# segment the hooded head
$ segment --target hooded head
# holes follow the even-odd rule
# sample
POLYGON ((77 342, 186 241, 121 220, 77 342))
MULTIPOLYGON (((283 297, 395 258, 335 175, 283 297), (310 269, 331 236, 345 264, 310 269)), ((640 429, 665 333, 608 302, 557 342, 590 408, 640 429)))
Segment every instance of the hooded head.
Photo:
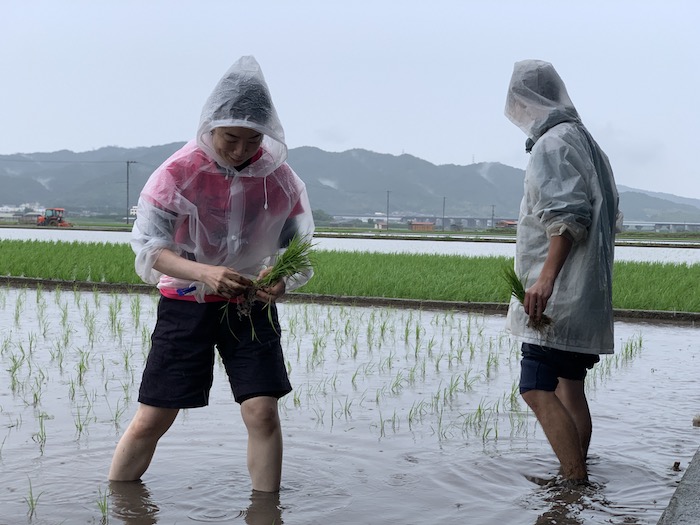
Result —
POLYGON ((515 63, 508 91, 505 110, 505 115, 517 126, 534 142, 550 128, 562 122, 569 121, 580 122, 579 115, 570 99, 563 81, 550 63, 538 60, 525 60, 515 63))
POLYGON ((197 134, 197 143, 207 154, 223 167, 233 169, 229 162, 216 152, 212 140, 212 133, 215 128, 224 128, 241 127, 255 130, 264 136, 261 146, 263 152, 262 156, 249 166, 241 171, 240 175, 257 176, 266 176, 283 163, 287 157, 287 150, 284 133, 260 67, 253 56, 244 56, 233 64, 218 83, 204 105, 197 134))

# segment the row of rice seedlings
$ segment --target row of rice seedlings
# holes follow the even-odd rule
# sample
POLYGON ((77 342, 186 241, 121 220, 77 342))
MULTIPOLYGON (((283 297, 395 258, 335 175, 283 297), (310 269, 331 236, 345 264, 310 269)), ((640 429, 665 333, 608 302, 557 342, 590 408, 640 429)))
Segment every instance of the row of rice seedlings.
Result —
POLYGON ((128 244, 66 242, 60 241, 41 241, 1 240, 0 244, 3 256, 0 262, 0 275, 70 281, 137 283, 138 279, 133 268, 133 252, 128 244), (52 265, 46 267, 44 254, 52 253, 52 265))
POLYGON ((613 281, 613 303, 616 308, 658 310, 679 312, 700 312, 700 265, 649 263, 615 262, 613 281))
MULTIPOLYGON (((442 312, 282 304, 280 308, 288 368, 296 389, 279 403, 283 411, 293 419, 305 415, 322 428, 341 428, 348 432, 370 432, 381 440, 404 433, 432 435, 438 441, 479 438, 485 443, 528 432, 531 419, 518 401, 516 382, 518 371, 518 349, 502 331, 502 320, 490 327, 482 316, 442 312)), ((28 414, 37 422, 26 429, 42 455, 51 444, 51 423, 65 417, 64 408, 42 405, 43 396, 64 397, 67 388, 69 417, 74 419, 76 441, 88 434, 91 426, 115 436, 132 403, 131 393, 136 391, 138 374, 147 353, 157 297, 142 296, 138 301, 97 293, 73 291, 72 304, 70 295, 45 289, 36 292, 35 301, 65 305, 65 322, 44 324, 46 331, 35 331, 50 308, 36 309, 33 318, 28 311, 22 317, 21 329, 13 329, 0 343, 0 359, 11 378, 10 402, 0 409, 12 426, 2 445, 13 449, 27 439, 22 437, 22 423, 28 414)), ((0 322, 14 315, 16 298, 28 296, 26 290, 2 291, 0 322)), ((641 336, 619 355, 628 361, 640 353, 641 336)))
MULTIPOLYGON (((479 316, 449 312, 429 313, 409 310, 369 309, 300 305, 293 308, 286 306, 283 310, 286 314, 283 324, 289 326, 284 343, 286 348, 296 348, 296 362, 305 371, 306 383, 296 387, 292 400, 295 409, 305 408, 311 411, 318 425, 333 428, 339 419, 357 425, 356 412, 349 409, 340 410, 339 406, 370 410, 373 405, 380 417, 368 422, 368 427, 378 433, 380 438, 403 429, 413 433, 423 426, 440 439, 452 437, 456 427, 462 436, 472 427, 460 424, 460 411, 479 384, 485 385, 497 378, 501 361, 507 360, 506 373, 512 374, 518 359, 509 339, 487 332, 479 316), (337 367, 333 374, 339 380, 328 383, 327 379, 332 367, 337 367), (316 377, 320 382, 314 386, 308 377, 316 377), (329 347, 333 352, 333 360, 326 354, 329 347), (425 388, 432 388, 434 393, 426 395, 425 388)), ((293 354, 288 353, 288 370, 296 369, 290 359, 293 354)), ((506 392, 510 397, 512 380, 508 379, 506 392)), ((282 400, 281 406, 288 410, 288 401, 282 400)), ((484 434, 498 436, 497 431, 484 434)))
MULTIPOLYGON (((142 323, 142 297, 131 298, 128 313, 122 302, 124 297, 112 295, 103 309, 102 294, 74 291, 73 304, 59 291, 37 288, 34 293, 37 307, 33 312, 25 307, 28 290, 2 290, 4 315, 8 314, 6 305, 21 313, 21 324, 3 337, 0 349, 3 367, 11 379, 6 383, 12 395, 19 403, 3 407, 7 417, 23 420, 26 416, 21 406, 32 407, 37 426, 30 436, 39 446, 39 453, 43 454, 51 429, 46 423, 57 416, 42 406, 42 397, 48 394, 52 396, 52 407, 57 396, 70 400, 70 415, 74 420, 77 439, 87 433, 88 425, 99 420, 108 420, 117 428, 125 416, 136 383, 134 369, 142 368, 142 362, 134 359, 135 355, 146 356, 148 349, 148 337, 140 335, 150 331, 150 326, 134 326, 133 322, 142 323), (104 385, 103 401, 98 401, 98 392, 85 387, 100 383, 104 385), (116 358, 105 358, 102 351, 117 348, 116 358), (61 316, 61 322, 54 325, 46 321, 51 314, 61 316), (120 364, 124 372, 115 378, 113 362, 120 364), (125 335, 127 325, 135 336, 126 341, 125 335), (61 384, 67 389, 67 396, 56 393, 61 384), (57 309, 44 307, 52 302, 62 306, 57 309), (123 393, 114 403, 114 390, 123 393), (20 301, 10 302, 6 299, 12 295, 20 301), (32 325, 42 327, 39 333, 31 329, 32 325), (55 378, 48 378, 49 369, 55 374, 55 378), (99 413, 94 409, 101 405, 99 413)), ((156 306, 152 301, 152 312, 156 306)))
MULTIPOLYGON (((527 420, 534 421, 521 403, 517 385, 519 370, 519 348, 503 333, 488 336, 473 316, 439 313, 421 321, 426 312, 356 309, 348 307, 332 308, 338 318, 332 323, 321 306, 297 306, 286 321, 292 326, 285 345, 297 348, 297 363, 303 364, 306 372, 320 378, 332 366, 342 366, 350 358, 355 363, 352 368, 334 372, 339 378, 340 387, 333 383, 333 388, 324 380, 314 389, 309 380, 294 393, 294 408, 311 408, 319 425, 332 424, 337 420, 339 399, 352 406, 365 407, 369 399, 384 414, 370 425, 384 437, 388 428, 402 428, 395 420, 408 422, 404 427, 414 432, 428 414, 430 418, 428 425, 439 439, 477 434, 484 439, 499 439, 498 423, 508 425, 510 435, 528 431, 527 420), (475 390, 475 394, 491 389, 492 381, 500 382, 504 372, 510 381, 502 390, 493 389, 494 399, 480 401, 472 412, 461 409, 475 397, 468 394, 475 390), (430 397, 416 398, 418 392, 434 382, 437 376, 442 379, 430 397), (450 325, 438 339, 426 331, 431 327, 450 325), (336 344, 334 360, 329 361, 320 350, 336 344), (455 340, 460 341, 460 348, 471 348, 459 357, 455 349, 455 340), (304 338, 311 339, 311 352, 304 355, 304 338), (387 404, 393 406, 391 419, 385 416, 387 404), (410 407, 401 403, 407 396, 411 397, 410 407), (310 332, 302 334, 300 328, 305 324, 310 332), (394 424, 387 426, 386 420, 394 420, 394 424), (501 370, 504 360, 508 366, 501 370)), ((626 361, 638 353, 642 338, 632 338, 612 359, 609 366, 626 361)), ((288 361, 290 371, 294 366, 288 361)))
MULTIPOLYGON (((325 251, 319 250, 314 253, 315 277, 300 292, 331 295, 506 303, 511 293, 502 278, 502 268, 513 260, 505 257, 468 257, 449 255, 325 251)), ((133 253, 127 244, 0 240, 0 246, 3 256, 0 260, 0 275, 42 278, 57 280, 141 284, 133 268, 133 253), (50 268, 43 264, 43 253, 57 254, 50 268)), ((613 276, 613 303, 615 308, 693 312, 700 312, 700 265, 615 261, 613 276)))
POLYGON ((630 364, 634 359, 640 355, 643 349, 643 335, 639 333, 630 337, 625 341, 620 341, 620 347, 616 349, 615 354, 601 355, 600 360, 589 372, 587 376, 586 385, 587 389, 593 390, 606 379, 610 377, 613 372, 630 364))

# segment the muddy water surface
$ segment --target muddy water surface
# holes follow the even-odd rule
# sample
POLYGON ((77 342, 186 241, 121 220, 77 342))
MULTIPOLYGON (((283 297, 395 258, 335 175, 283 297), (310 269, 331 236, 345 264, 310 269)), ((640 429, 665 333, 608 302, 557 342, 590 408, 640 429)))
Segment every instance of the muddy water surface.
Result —
POLYGON ((541 430, 514 391, 519 369, 517 347, 503 331, 504 317, 442 312, 285 304, 280 306, 288 368, 295 390, 280 402, 285 442, 283 486, 279 496, 251 493, 245 462, 246 434, 221 367, 217 366, 210 407, 182 412, 162 441, 142 483, 108 484, 106 477, 113 449, 136 407, 136 395, 155 312, 156 296, 1 288, 0 303, 0 524, 68 524, 91 523, 136 524, 234 523, 249 524, 415 524, 440 523, 495 524, 656 524, 683 472, 671 469, 676 461, 684 470, 700 443, 700 429, 692 427, 692 417, 700 411, 698 329, 688 326, 616 323, 617 355, 603 358, 589 377, 588 388, 594 426, 590 463, 591 487, 569 488, 556 481, 557 463, 541 430))

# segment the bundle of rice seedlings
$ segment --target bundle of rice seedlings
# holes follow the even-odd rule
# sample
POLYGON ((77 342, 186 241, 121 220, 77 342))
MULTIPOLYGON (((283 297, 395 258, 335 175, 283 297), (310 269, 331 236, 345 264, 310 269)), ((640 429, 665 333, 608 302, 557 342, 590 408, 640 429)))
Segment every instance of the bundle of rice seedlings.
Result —
MULTIPOLYGON (((525 288, 522 280, 516 273, 513 267, 509 265, 504 267, 503 276, 508 285, 511 295, 517 299, 522 304, 524 303, 525 295, 525 288)), ((544 314, 543 313, 539 320, 528 319, 527 326, 541 333, 547 330, 547 329, 553 322, 552 318, 544 314)))
POLYGON ((313 245, 310 240, 304 240, 295 235, 291 240, 284 252, 278 257, 270 272, 263 278, 255 282, 254 286, 256 290, 263 289, 272 285, 283 278, 291 277, 297 274, 305 272, 312 268, 312 263, 310 258, 313 245))
MULTIPOLYGON (((312 242, 295 235, 290 241, 284 252, 281 253, 270 270, 263 278, 253 281, 253 285, 248 289, 242 301, 236 303, 238 318, 249 317, 258 291, 264 290, 284 278, 288 278, 312 269, 311 253, 313 248, 312 242)), ((228 321, 228 310, 230 303, 226 302, 223 307, 223 315, 228 321)), ((273 325, 272 310, 268 308, 268 318, 273 325)))

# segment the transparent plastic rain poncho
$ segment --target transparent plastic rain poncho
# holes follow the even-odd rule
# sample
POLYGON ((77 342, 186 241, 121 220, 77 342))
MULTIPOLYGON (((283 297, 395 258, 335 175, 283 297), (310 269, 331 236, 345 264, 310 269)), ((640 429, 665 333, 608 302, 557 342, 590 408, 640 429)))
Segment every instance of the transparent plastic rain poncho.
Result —
POLYGON ((529 60, 516 63, 508 91, 505 115, 528 135, 527 147, 531 154, 524 181, 525 191, 520 210, 517 235, 515 266, 516 273, 524 280, 526 290, 537 280, 548 252, 550 236, 566 234, 573 242, 572 249, 555 283, 553 292, 544 312, 554 321, 542 334, 527 327, 528 318, 523 307, 514 297, 511 301, 507 321, 509 331, 521 341, 564 350, 594 354, 613 352, 612 268, 614 253, 614 237, 622 218, 618 211, 618 195, 612 171, 607 157, 583 126, 561 79, 550 63, 529 60))
MULTIPOLYGON (((193 261, 213 265, 227 266, 254 280, 265 266, 271 265, 295 234, 310 241, 315 227, 304 183, 285 162, 287 153, 283 129, 271 100, 261 69, 253 57, 242 57, 227 72, 217 85, 203 107, 196 140, 191 141, 165 161, 150 177, 140 195, 131 243, 136 254, 135 267, 138 274, 146 283, 157 284, 161 288, 178 289, 195 287, 193 294, 197 301, 204 301, 204 295, 214 293, 201 283, 172 278, 157 271, 154 266, 162 250, 167 249, 193 261), (238 171, 213 150, 211 131, 218 127, 244 127, 254 129, 264 135, 261 147, 248 166, 238 171)), ((287 279, 287 291, 293 290, 308 281, 312 272, 287 279)))

